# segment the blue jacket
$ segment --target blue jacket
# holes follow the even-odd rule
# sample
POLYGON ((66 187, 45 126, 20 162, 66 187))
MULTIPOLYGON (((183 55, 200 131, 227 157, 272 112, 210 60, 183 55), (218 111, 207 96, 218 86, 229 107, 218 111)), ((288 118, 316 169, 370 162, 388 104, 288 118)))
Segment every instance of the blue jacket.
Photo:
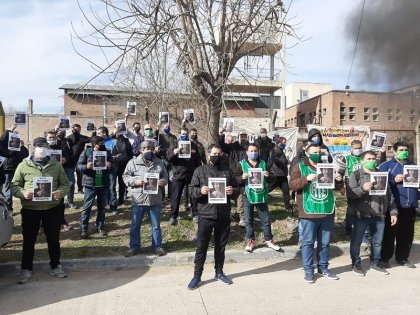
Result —
MULTIPOLYGON (((418 200, 420 200, 420 194, 417 188, 413 188, 403 187, 403 182, 395 183, 395 177, 400 174, 403 174, 403 169, 404 165, 397 161, 394 157, 393 159, 387 161, 383 163, 379 166, 379 171, 389 173, 388 177, 388 181, 390 185, 394 198, 398 208, 405 207, 411 207, 418 208, 418 200)), ((411 161, 405 164, 406 165, 417 165, 411 161)))

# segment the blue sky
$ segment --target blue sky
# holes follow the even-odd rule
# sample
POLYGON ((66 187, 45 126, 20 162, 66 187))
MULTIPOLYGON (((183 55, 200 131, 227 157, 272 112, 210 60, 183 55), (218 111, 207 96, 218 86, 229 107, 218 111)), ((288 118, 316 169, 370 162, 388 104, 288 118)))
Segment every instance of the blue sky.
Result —
MULTIPOLYGON (((18 110, 26 110, 29 97, 34 100, 35 112, 41 113, 57 113, 63 108, 62 90, 57 89, 64 84, 82 83, 89 80, 94 74, 89 64, 75 53, 71 43, 72 23, 80 27, 84 24, 76 0, 1 0, 0 8, 0 98, 6 111, 10 106, 18 110)), ((353 40, 344 37, 345 16, 355 6, 361 8, 362 0, 295 0, 288 16, 297 16, 293 21, 299 24, 299 33, 307 39, 287 52, 287 62, 289 66, 286 82, 316 82, 331 83, 335 89, 344 89, 351 61, 351 52, 354 44, 353 40)), ((360 84, 357 68, 353 72, 350 84, 352 89, 368 89, 373 87, 360 84)), ((93 59, 100 58, 99 51, 93 51, 86 48, 86 53, 93 59)))

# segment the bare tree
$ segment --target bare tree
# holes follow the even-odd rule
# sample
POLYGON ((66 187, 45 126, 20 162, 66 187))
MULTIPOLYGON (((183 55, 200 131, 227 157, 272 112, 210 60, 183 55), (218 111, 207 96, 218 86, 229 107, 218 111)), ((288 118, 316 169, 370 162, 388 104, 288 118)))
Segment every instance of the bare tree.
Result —
MULTIPOLYGON (((275 0, 127 0, 97 0, 102 6, 83 7, 79 4, 83 14, 91 29, 87 37, 75 31, 78 40, 100 48, 105 56, 106 64, 102 65, 97 61, 89 60, 100 74, 112 74, 115 81, 121 73, 130 74, 132 83, 141 84, 140 69, 146 60, 153 60, 160 65, 164 79, 163 86, 166 91, 167 86, 168 62, 177 67, 177 73, 186 74, 194 90, 199 93, 205 102, 209 140, 217 141, 220 115, 222 108, 222 97, 227 79, 240 58, 247 55, 257 55, 271 49, 280 49, 281 37, 287 35, 296 37, 293 27, 286 22, 286 11, 282 1, 275 0)), ((162 86, 162 82, 156 82, 156 86, 162 86)))

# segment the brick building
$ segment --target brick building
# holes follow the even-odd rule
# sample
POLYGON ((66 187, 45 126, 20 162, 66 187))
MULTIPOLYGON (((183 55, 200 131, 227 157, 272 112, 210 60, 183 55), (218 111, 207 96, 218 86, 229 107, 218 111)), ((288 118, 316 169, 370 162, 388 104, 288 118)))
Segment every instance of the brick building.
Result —
POLYGON ((387 143, 391 144, 401 140, 407 141, 413 145, 413 150, 419 157, 420 141, 420 100, 416 88, 395 91, 387 93, 337 90, 330 91, 294 105, 286 109, 285 118, 286 127, 306 127, 308 123, 330 126, 359 125, 366 125, 370 127, 371 131, 378 131, 387 133, 387 143))

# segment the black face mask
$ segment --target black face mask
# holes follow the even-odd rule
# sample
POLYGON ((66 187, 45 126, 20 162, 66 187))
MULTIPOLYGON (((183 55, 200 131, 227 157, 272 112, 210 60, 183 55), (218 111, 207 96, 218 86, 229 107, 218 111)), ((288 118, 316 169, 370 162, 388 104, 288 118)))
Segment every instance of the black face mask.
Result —
POLYGON ((134 131, 137 133, 139 133, 140 129, 140 127, 134 127, 134 131))
POLYGON ((197 135, 192 135, 189 137, 193 140, 197 140, 197 135))
POLYGON ((221 165, 222 159, 222 157, 220 156, 210 156, 210 161, 213 165, 217 166, 221 165))
POLYGON ((100 151, 106 151, 106 146, 104 145, 100 145, 99 148, 100 151))
POLYGON ((76 135, 80 134, 78 133, 80 132, 76 129, 72 129, 72 133, 76 135))

